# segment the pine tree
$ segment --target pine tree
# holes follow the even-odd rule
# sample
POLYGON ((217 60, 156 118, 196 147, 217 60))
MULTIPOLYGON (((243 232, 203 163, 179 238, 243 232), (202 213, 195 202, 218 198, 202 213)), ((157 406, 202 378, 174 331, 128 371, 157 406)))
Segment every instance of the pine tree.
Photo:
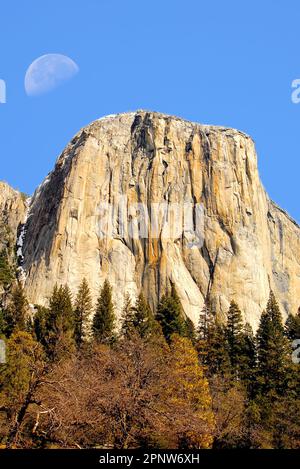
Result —
POLYGON ((257 356, 258 360, 257 381, 257 387, 255 394, 255 404, 259 410, 260 420, 260 424, 264 433, 268 439, 268 445, 275 448, 287 447, 287 440, 292 439, 291 435, 295 431, 297 435, 297 424, 295 428, 295 420, 290 413, 290 409, 297 409, 297 404, 300 388, 299 367, 292 362, 291 357, 292 348, 285 334, 286 330, 283 325, 280 310, 272 291, 270 295, 266 310, 262 314, 259 327, 256 338, 257 342, 257 356))
POLYGON ((45 348, 47 345, 47 336, 48 332, 47 331, 48 317, 50 313, 49 308, 47 308, 43 306, 37 305, 35 308, 35 313, 33 323, 34 334, 38 342, 42 344, 45 348))
POLYGON ((133 329, 140 335, 140 337, 144 339, 149 338, 154 329, 155 325, 155 320, 152 311, 143 294, 144 293, 140 293, 138 297, 134 309, 133 307, 132 325, 133 329))
POLYGON ((174 285, 172 284, 171 295, 164 295, 159 303, 157 308, 156 319, 160 324, 162 328, 163 333, 167 341, 170 341, 172 334, 177 334, 181 336, 185 336, 186 332, 186 327, 184 317, 180 300, 177 293, 174 285))
POLYGON ((196 341, 196 330, 193 321, 188 317, 186 317, 185 320, 185 331, 184 336, 191 340, 191 341, 194 345, 196 341))
POLYGON ((24 331, 26 327, 26 318, 28 306, 28 302, 23 289, 22 285, 18 282, 14 287, 12 291, 12 295, 10 304, 4 312, 4 318, 6 325, 6 335, 9 337, 15 330, 24 331))
POLYGON ((49 303, 49 313, 47 314, 45 327, 46 333, 45 341, 46 343, 46 349, 48 354, 51 359, 57 360, 61 358, 66 354, 73 351, 74 345, 74 319, 71 294, 67 285, 59 287, 55 284, 49 303))
POLYGON ((228 345, 228 351, 233 375, 237 378, 239 377, 239 370, 241 363, 243 352, 243 323, 241 311, 236 303, 232 300, 229 310, 227 314, 227 324, 225 330, 226 337, 228 345))
POLYGON ((215 323, 215 315, 212 310, 211 302, 206 298, 202 309, 199 316, 198 326, 196 332, 197 341, 196 343, 196 347, 200 360, 203 365, 207 365, 208 344, 208 340, 212 330, 215 323))
POLYGON ((199 359, 202 364, 206 368, 209 375, 212 376, 217 374, 224 375, 228 375, 230 368, 230 361, 225 328, 222 322, 214 311, 211 302, 207 299, 205 302, 199 317, 199 321, 197 331, 197 336, 196 349, 198 353, 199 359))
POLYGON ((85 278, 84 278, 79 288, 77 296, 75 302, 74 314, 75 332, 75 339, 77 346, 81 346, 86 339, 88 334, 88 324, 90 316, 92 312, 92 301, 89 287, 87 282, 85 278))
POLYGON ((3 285, 4 289, 8 288, 11 284, 14 278, 14 273, 9 261, 8 255, 5 249, 3 249, 0 253, 0 285, 3 285))
POLYGON ((300 339, 300 309, 299 309, 296 315, 289 314, 285 324, 285 334, 287 338, 291 341, 295 340, 296 339, 300 339))
POLYGON ((215 316, 214 321, 210 326, 208 331, 207 342, 207 351, 205 364, 207 365, 208 371, 211 376, 216 374, 223 375, 228 375, 230 371, 230 360, 227 341, 225 328, 223 324, 217 316, 215 316))
MULTIPOLYGON (((292 401, 299 399, 300 391, 300 383, 299 364, 292 361, 294 360, 290 360, 289 366, 287 367, 286 374, 287 387, 286 398, 292 401)), ((291 357, 295 349, 295 345, 298 342, 293 342, 300 339, 300 307, 295 317, 290 314, 289 315, 286 321, 285 326, 285 335, 289 343, 288 344, 289 354, 291 357)))
POLYGON ((53 290, 52 295, 50 299, 49 306, 49 310, 48 327, 49 327, 58 332, 62 331, 66 332, 74 327, 74 320, 72 304, 72 300, 70 291, 67 285, 58 287, 57 284, 53 290))
POLYGON ((108 281, 109 280, 105 280, 98 299, 96 307, 95 315, 94 315, 92 328, 95 341, 99 343, 110 343, 114 341, 114 333, 115 319, 114 308, 112 300, 112 292, 111 287, 108 281))
POLYGON ((202 309, 199 316, 199 320, 197 330, 197 336, 199 340, 203 340, 203 341, 207 340, 208 336, 208 333, 211 326, 214 321, 214 315, 212 312, 212 308, 210 303, 208 299, 205 300, 205 301, 202 309))
POLYGON ((129 338, 132 335, 133 331, 133 323, 134 311, 130 295, 127 292, 124 299, 124 305, 122 311, 121 319, 122 323, 121 332, 121 336, 129 338))
POLYGON ((239 375, 245 386, 248 391, 249 395, 252 393, 256 374, 256 348, 255 339, 251 325, 248 323, 246 323, 243 329, 242 335, 241 348, 241 353, 239 359, 239 375))
POLYGON ((290 361, 288 342, 284 334, 284 329, 278 304, 272 291, 271 291, 266 310, 262 314, 259 327, 257 334, 258 371, 259 380, 262 393, 272 392, 280 394, 284 393, 286 382, 286 371, 290 361))

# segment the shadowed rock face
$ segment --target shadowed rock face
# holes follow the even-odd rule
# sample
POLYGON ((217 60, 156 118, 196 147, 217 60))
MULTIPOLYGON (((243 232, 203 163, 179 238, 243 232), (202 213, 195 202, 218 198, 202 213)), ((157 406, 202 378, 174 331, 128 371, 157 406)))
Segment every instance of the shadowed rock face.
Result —
POLYGON ((55 283, 68 283, 74 294, 83 277, 87 278, 95 299, 105 278, 112 283, 117 312, 121 310, 125 292, 135 297, 142 287, 152 306, 156 305, 159 298, 174 284, 182 301, 185 313, 196 322, 205 298, 209 297, 219 312, 227 311, 231 299, 236 299, 246 318, 255 328, 272 287, 281 304, 284 313, 297 311, 300 297, 300 228, 268 198, 259 179, 254 144, 250 137, 236 130, 196 124, 173 117, 151 112, 139 111, 100 119, 78 133, 58 159, 54 170, 37 190, 32 199, 26 223, 23 250, 23 267, 26 273, 25 289, 31 303, 45 303, 55 283), (155 204, 190 205, 195 228, 196 207, 202 207, 201 240, 187 229, 179 229, 174 237, 166 236, 166 227, 180 226, 181 216, 168 213, 167 220, 158 215, 156 234, 147 226, 142 236, 133 236, 136 203, 141 203, 150 211, 155 204), (103 236, 105 221, 105 202, 114 208, 109 236, 103 236), (125 223, 120 223, 120 206, 125 219, 125 223))

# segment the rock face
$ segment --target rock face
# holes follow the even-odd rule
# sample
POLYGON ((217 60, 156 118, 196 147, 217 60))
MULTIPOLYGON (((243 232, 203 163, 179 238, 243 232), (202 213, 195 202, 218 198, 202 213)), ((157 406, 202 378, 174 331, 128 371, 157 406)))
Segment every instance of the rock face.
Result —
POLYGON ((117 312, 121 310, 125 293, 136 296, 142 287, 152 306, 156 305, 158 300, 174 282, 186 314, 196 322, 205 298, 209 297, 219 312, 225 313, 232 298, 238 302, 246 318, 255 328, 272 288, 281 304, 283 313, 296 312, 300 302, 300 227, 269 199, 259 179, 254 143, 250 137, 236 130, 193 123, 174 117, 151 112, 138 111, 103 118, 86 127, 77 134, 58 159, 55 167, 33 196, 26 223, 21 262, 26 274, 25 286, 30 302, 42 304, 46 302, 55 283, 68 283, 74 294, 83 277, 87 278, 95 299, 105 278, 112 283, 117 312), (136 218, 145 208, 153 214, 160 203, 168 207, 167 216, 156 216, 156 228, 153 233, 153 220, 136 235, 138 227, 136 218), (188 215, 183 217, 192 221, 192 227, 184 227, 182 213, 174 210, 186 204, 188 215), (109 235, 105 230, 106 215, 112 209, 109 235), (167 234, 170 227, 176 231, 173 236, 167 234))
POLYGON ((0 254, 1 258, 0 275, 0 293, 2 302, 5 302, 4 294, 6 287, 4 279, 9 271, 9 276, 13 279, 16 266, 16 262, 15 249, 17 241, 17 237, 21 227, 25 220, 26 206, 25 198, 19 192, 14 190, 7 184, 3 182, 0 182, 0 254), (3 262, 5 258, 5 264, 3 262))
POLYGON ((0 250, 8 246, 8 244, 15 245, 17 240, 17 234, 21 224, 24 223, 26 210, 26 201, 24 196, 20 193, 12 188, 6 183, 0 181, 0 250))

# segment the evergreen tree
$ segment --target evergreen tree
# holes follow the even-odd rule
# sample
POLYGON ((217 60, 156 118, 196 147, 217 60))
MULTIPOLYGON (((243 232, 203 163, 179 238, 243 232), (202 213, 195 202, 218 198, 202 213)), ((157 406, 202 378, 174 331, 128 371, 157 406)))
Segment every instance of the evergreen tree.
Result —
POLYGON ((203 307, 200 313, 199 318, 198 326, 196 331, 197 339, 196 347, 200 360, 203 365, 207 364, 208 344, 208 340, 214 324, 215 322, 215 314, 213 313, 211 304, 207 298, 204 303, 203 307))
POLYGON ((110 343, 114 341, 114 333, 115 319, 114 308, 112 300, 112 292, 111 287, 108 281, 109 280, 105 280, 98 299, 96 307, 95 315, 94 315, 92 328, 95 341, 99 343, 110 343))
POLYGON ((294 445, 293 439, 299 432, 299 426, 295 424, 295 420, 290 412, 291 409, 299 409, 299 394, 300 390, 299 365, 294 364, 291 359, 292 348, 285 334, 291 330, 283 327, 280 311, 273 292, 271 292, 266 311, 262 314, 257 336, 257 354, 258 360, 257 383, 257 387, 255 395, 255 404, 259 410, 260 424, 268 440, 268 445, 274 448, 293 447, 288 445, 294 445))
POLYGON ((214 321, 214 315, 212 312, 212 308, 210 303, 208 299, 205 300, 205 301, 202 309, 199 316, 199 320, 197 330, 197 336, 199 340, 206 341, 208 337, 209 330, 211 326, 214 321))
POLYGON ((122 311, 121 319, 122 323, 121 331, 121 335, 128 338, 132 335, 133 331, 133 323, 134 311, 130 295, 127 292, 124 299, 124 305, 122 311))
POLYGON ((88 333, 88 324, 90 316, 92 312, 92 301, 89 287, 85 278, 83 280, 79 288, 77 296, 75 302, 74 314, 75 332, 75 340, 77 345, 80 346, 84 341, 87 337, 88 333))
POLYGON ((141 338, 146 338, 150 337, 150 336, 153 331, 155 327, 155 320, 152 311, 143 294, 144 293, 140 293, 138 297, 134 309, 133 307, 132 325, 133 329, 139 334, 141 338))
POLYGON ((38 342, 41 343, 45 348, 47 345, 47 331, 48 317, 50 313, 49 308, 47 308, 43 306, 37 305, 35 308, 35 312, 33 324, 34 334, 38 342))
POLYGON ((74 347, 74 319, 71 294, 67 285, 59 287, 55 284, 49 303, 49 312, 46 317, 45 329, 46 333, 45 339, 47 352, 50 358, 57 360, 59 359, 69 352, 72 352, 74 347))
POLYGON ((25 330, 26 326, 26 318, 28 306, 28 302, 23 289, 22 285, 18 282, 14 287, 12 291, 11 301, 8 307, 4 312, 4 318, 6 325, 6 335, 9 336, 16 330, 25 330))
POLYGON ((211 302, 207 299, 200 314, 198 323, 196 348, 200 361, 206 368, 209 375, 212 376, 217 374, 226 375, 229 373, 230 366, 230 362, 225 327, 213 310, 211 302))
POLYGON ((246 323, 243 329, 241 345, 241 353, 239 359, 239 371, 240 377, 249 393, 250 396, 252 393, 256 375, 256 347, 254 334, 250 324, 246 323))
POLYGON ((10 286, 14 278, 14 273, 12 268, 10 265, 7 252, 4 248, 0 253, 0 284, 1 286, 2 284, 5 289, 10 286))
POLYGON ((181 336, 186 336, 186 327, 184 317, 180 300, 177 293, 174 285, 172 284, 171 295, 164 295, 159 303, 157 308, 156 319, 160 324, 162 328, 163 333, 167 341, 170 341, 172 334, 177 334, 181 336))
POLYGON ((272 291, 271 291, 266 310, 262 314, 257 335, 258 370, 259 381, 262 393, 270 392, 277 393, 283 393, 286 387, 286 372, 290 360, 288 343, 284 333, 284 329, 278 304, 272 291))
POLYGON ((226 337, 228 345, 228 351, 233 375, 238 378, 243 352, 243 323, 241 311, 236 303, 232 300, 229 310, 227 314, 227 324, 225 330, 226 337))
POLYGON ((296 339, 300 339, 300 308, 295 316, 291 314, 289 314, 285 324, 285 333, 287 338, 291 341, 292 341, 296 339))
POLYGON ((218 374, 221 375, 227 375, 230 371, 230 360, 227 341, 225 328, 223 324, 216 315, 214 321, 210 326, 208 331, 207 342, 207 351, 205 363, 207 366, 209 374, 212 375, 218 374))
POLYGON ((193 321, 188 317, 186 317, 185 320, 185 331, 184 336, 188 338, 194 345, 196 341, 196 330, 193 321))

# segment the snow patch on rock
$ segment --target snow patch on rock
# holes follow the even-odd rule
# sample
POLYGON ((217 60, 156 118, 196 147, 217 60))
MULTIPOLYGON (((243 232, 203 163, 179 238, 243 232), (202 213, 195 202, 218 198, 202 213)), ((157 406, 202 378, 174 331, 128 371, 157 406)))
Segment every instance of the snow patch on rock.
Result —
POLYGON ((25 215, 24 222, 22 226, 20 234, 17 240, 17 257, 18 263, 19 265, 17 270, 18 274, 18 279, 22 282, 24 282, 26 278, 26 273, 22 266, 24 261, 23 248, 26 234, 27 230, 27 221, 30 215, 29 215, 32 198, 30 197, 26 199, 26 205, 27 209, 25 215))

